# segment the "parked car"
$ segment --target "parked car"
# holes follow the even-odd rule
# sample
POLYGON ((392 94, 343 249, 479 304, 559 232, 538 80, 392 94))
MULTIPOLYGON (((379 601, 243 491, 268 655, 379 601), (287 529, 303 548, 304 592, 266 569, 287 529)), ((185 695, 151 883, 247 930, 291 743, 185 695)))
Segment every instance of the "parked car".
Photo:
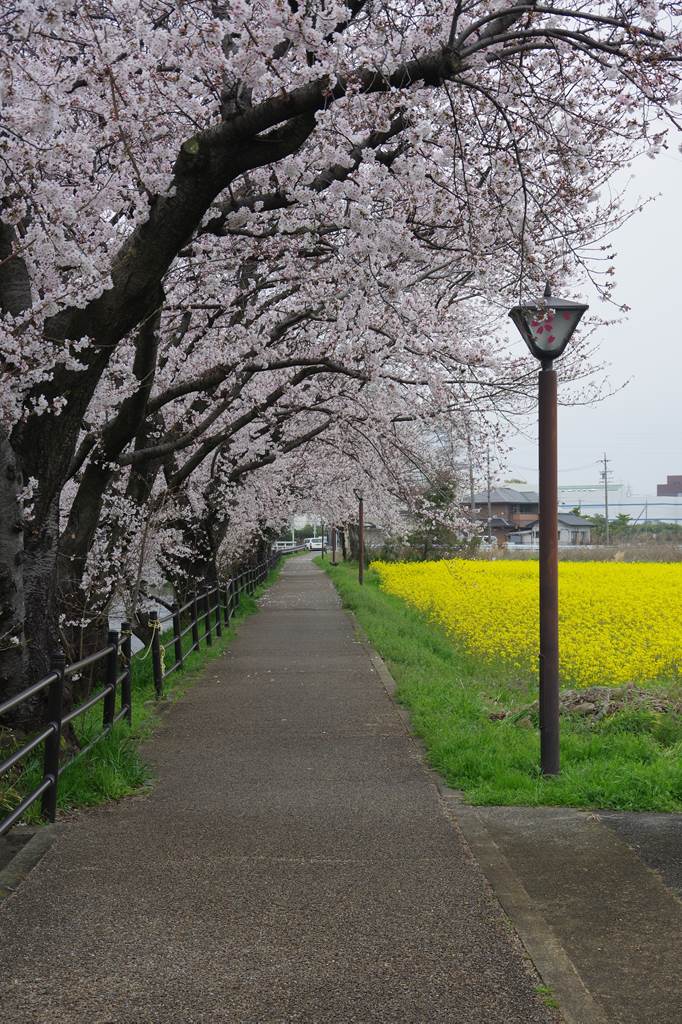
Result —
MULTIPOLYGON (((310 537, 305 540, 305 546, 307 550, 317 550, 321 551, 323 546, 323 537, 310 537)), ((324 544, 325 548, 328 547, 328 539, 324 537, 324 544)))

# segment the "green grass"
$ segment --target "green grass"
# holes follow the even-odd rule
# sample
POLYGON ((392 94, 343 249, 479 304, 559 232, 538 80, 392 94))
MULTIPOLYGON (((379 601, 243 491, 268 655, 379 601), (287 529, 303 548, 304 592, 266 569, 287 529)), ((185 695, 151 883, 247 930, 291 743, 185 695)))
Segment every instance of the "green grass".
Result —
MULTIPOLYGON (((397 684, 397 699, 410 710, 413 728, 425 742, 430 763, 452 787, 460 789, 471 803, 490 805, 550 805, 628 810, 682 811, 682 715, 658 715, 645 710, 625 710, 596 723, 576 715, 563 715, 561 722, 562 771, 558 777, 546 778, 540 774, 537 722, 525 716, 493 720, 488 716, 498 708, 521 710, 537 696, 535 680, 516 678, 505 666, 485 664, 456 643, 441 628, 399 598, 382 592, 375 574, 367 571, 363 588, 357 584, 357 566, 347 562, 334 568, 319 559, 315 560, 333 579, 345 607, 351 609, 374 647, 385 660, 397 684)), ((680 684, 670 683, 667 690, 680 694, 680 684)))
MULTIPOLYGON (((154 688, 151 657, 144 650, 132 657, 132 726, 122 721, 88 752, 68 766, 60 777, 58 793, 58 813, 98 805, 142 791, 153 783, 153 776, 140 751, 140 745, 151 736, 161 720, 160 710, 181 698, 209 662, 220 656, 232 643, 240 621, 257 610, 256 599, 262 591, 271 585, 280 573, 278 566, 256 590, 253 597, 243 593, 239 607, 228 628, 223 626, 222 638, 215 637, 214 617, 212 617, 213 645, 207 648, 202 638, 201 649, 190 654, 184 660, 184 669, 172 673, 165 682, 165 691, 162 700, 157 702, 154 688)), ((19 773, 0 779, 0 818, 39 784, 43 774, 42 745, 35 754, 26 758, 19 773)), ((83 747, 100 732, 102 727, 102 702, 75 720, 79 742, 83 747)), ((34 824, 40 821, 40 804, 38 800, 20 820, 34 824)), ((189 650, 192 642, 191 633, 183 638, 183 651, 189 650)), ((169 665, 174 661, 172 640, 166 658, 169 665)), ((171 634, 164 634, 161 641, 167 643, 171 638, 171 634)), ((117 692, 117 712, 121 694, 117 692)), ((8 753, 12 745, 5 741, 8 753)))

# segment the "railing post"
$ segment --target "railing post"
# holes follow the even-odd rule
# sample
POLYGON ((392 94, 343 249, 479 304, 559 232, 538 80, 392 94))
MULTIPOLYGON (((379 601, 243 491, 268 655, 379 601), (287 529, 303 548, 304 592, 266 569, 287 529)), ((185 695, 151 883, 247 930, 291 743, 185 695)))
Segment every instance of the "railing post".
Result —
POLYGON ((229 625, 231 614, 231 579, 225 583, 225 598, 224 621, 225 625, 229 625))
POLYGON ((160 623, 158 619, 158 612, 154 611, 148 613, 148 624, 152 632, 151 644, 153 675, 157 700, 163 695, 163 674, 161 661, 160 642, 160 623))
POLYGON ((174 651, 176 664, 183 668, 184 663, 182 647, 181 626, 181 619, 178 605, 175 603, 171 606, 174 638, 174 651))
POLYGON ((199 616, 198 604, 196 591, 195 591, 192 598, 191 615, 192 613, 192 640, 194 649, 199 650, 200 648, 200 639, 198 622, 199 616))
POLYGON ((47 711, 47 721, 55 726, 54 731, 45 739, 43 777, 51 779, 51 786, 42 794, 41 811, 43 817, 54 823, 56 817, 59 771, 59 763, 63 701, 65 659, 62 653, 52 658, 52 671, 57 672, 57 677, 50 685, 48 690, 47 711))
POLYGON ((215 613, 215 629, 217 638, 222 636, 222 619, 221 596, 221 589, 219 585, 217 585, 213 592, 215 595, 216 600, 215 613))
POLYGON ((111 728, 114 722, 116 706, 116 686, 118 671, 118 649, 119 635, 117 631, 109 630, 107 636, 107 645, 113 648, 106 657, 105 685, 108 691, 103 699, 103 729, 111 728))
POLYGON ((203 597, 204 613, 205 637, 207 646, 212 646, 213 640, 211 629, 210 606, 210 591, 206 590, 203 597))
POLYGON ((121 693, 121 707, 127 709, 126 718, 129 725, 132 725, 132 629, 131 624, 127 622, 123 622, 121 626, 121 649, 125 665, 125 672, 122 680, 121 693))

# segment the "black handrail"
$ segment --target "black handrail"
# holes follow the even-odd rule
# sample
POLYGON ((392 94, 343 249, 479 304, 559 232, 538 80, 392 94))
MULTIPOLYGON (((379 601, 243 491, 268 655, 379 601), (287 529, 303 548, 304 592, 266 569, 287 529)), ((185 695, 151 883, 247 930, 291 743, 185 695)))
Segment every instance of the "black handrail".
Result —
MULTIPOLYGON (((51 821, 55 821, 59 779, 65 770, 110 732, 116 723, 125 717, 130 725, 132 718, 132 682, 131 625, 123 622, 120 633, 110 630, 105 647, 69 665, 65 664, 63 656, 54 656, 52 671, 42 679, 0 704, 0 716, 48 689, 46 719, 43 730, 0 763, 0 777, 41 744, 45 743, 43 776, 37 787, 0 821, 0 836, 6 833, 38 799, 42 798, 42 817, 51 821), (102 731, 65 763, 60 763, 60 740, 63 726, 85 713, 102 700, 103 704, 102 731), (64 679, 102 661, 106 661, 106 680, 102 689, 65 714, 63 710, 64 679), (120 709, 116 711, 117 692, 120 694, 120 709)), ((272 553, 268 558, 248 567, 222 584, 203 590, 181 607, 174 606, 166 615, 159 617, 157 612, 149 613, 148 621, 151 632, 150 648, 156 697, 163 696, 164 682, 173 672, 183 668, 187 654, 200 649, 202 636, 207 647, 213 642, 211 616, 214 616, 215 636, 221 636, 223 624, 227 626, 239 606, 242 593, 252 593, 279 561, 281 553, 272 553), (165 649, 173 645, 174 663, 166 670, 164 666, 165 649), (182 652, 182 640, 191 630, 193 643, 188 652, 182 652), (161 644, 161 625, 173 621, 172 634, 165 634, 161 644), (190 622, 183 628, 182 618, 189 610, 190 622)))
POLYGON ((56 677, 56 673, 53 672, 36 683, 10 698, 2 704, 0 704, 0 717, 13 708, 37 694, 52 683, 56 677))

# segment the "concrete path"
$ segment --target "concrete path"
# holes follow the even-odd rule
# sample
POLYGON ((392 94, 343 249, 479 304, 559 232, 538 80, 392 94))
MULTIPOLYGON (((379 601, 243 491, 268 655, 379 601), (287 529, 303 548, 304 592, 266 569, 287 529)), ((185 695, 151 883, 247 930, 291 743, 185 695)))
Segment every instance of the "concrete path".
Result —
POLYGON ((363 646, 358 642, 329 582, 305 557, 287 562, 281 580, 265 595, 260 613, 245 622, 233 647, 168 715, 149 750, 160 781, 151 794, 94 812, 61 826, 57 840, 16 893, 0 905, 0 1017, 5 1024, 290 1024, 341 1024, 383 1022, 394 1024, 548 1024, 559 1019, 534 992, 537 981, 513 932, 451 820, 363 646))
POLYGON ((566 1018, 579 1024, 681 1024, 682 986, 679 967, 679 951, 682 946, 682 905, 672 885, 673 868, 679 882, 680 849, 672 843, 680 837, 679 816, 595 813, 552 807, 494 807, 472 808, 459 806, 456 812, 470 845, 543 976, 557 996, 566 1018))

